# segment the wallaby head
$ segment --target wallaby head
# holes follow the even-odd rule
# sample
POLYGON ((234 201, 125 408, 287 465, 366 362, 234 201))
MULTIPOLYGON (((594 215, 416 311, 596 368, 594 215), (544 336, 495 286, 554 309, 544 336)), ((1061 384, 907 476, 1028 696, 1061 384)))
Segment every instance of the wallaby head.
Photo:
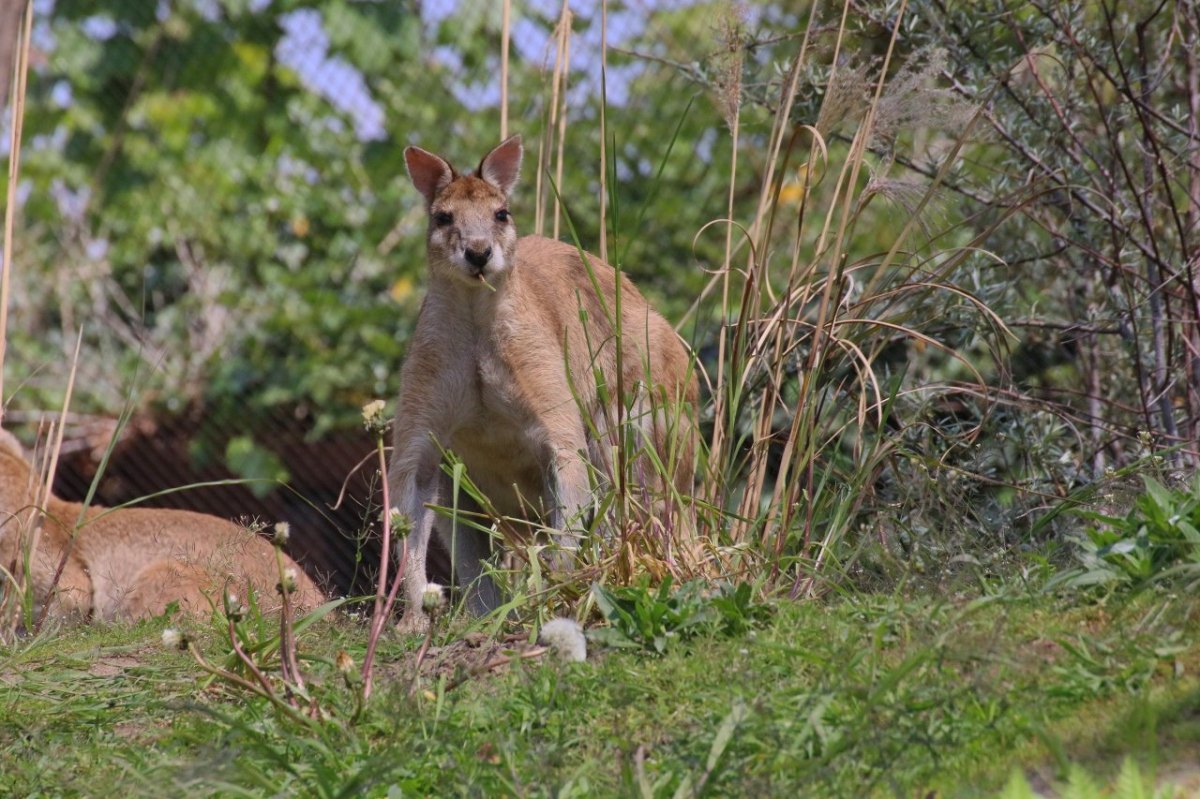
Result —
POLYGON ((512 267, 518 235, 508 208, 509 197, 518 180, 523 151, 520 136, 514 136, 505 140, 483 158, 476 173, 461 175, 445 159, 415 146, 406 147, 405 158, 411 181, 424 197, 429 215, 427 242, 429 264, 433 274, 484 288, 479 284, 503 278, 512 267))

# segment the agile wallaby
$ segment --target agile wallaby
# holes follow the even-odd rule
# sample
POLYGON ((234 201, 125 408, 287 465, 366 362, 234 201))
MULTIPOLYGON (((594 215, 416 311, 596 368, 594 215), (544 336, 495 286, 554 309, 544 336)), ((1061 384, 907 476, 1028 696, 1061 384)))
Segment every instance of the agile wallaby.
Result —
MULTIPOLYGON (((107 509, 68 502, 52 495, 46 501, 30 572, 36 606, 47 606, 49 615, 78 621, 132 619, 162 614, 170 602, 178 602, 182 611, 200 616, 219 602, 226 583, 234 593, 244 592, 248 582, 266 604, 275 596, 279 575, 272 544, 234 523, 213 516, 179 510, 142 508, 107 509), (56 586, 52 582, 65 553, 67 561, 56 586)), ((11 573, 21 555, 20 543, 36 501, 37 481, 20 444, 8 431, 0 430, 0 564, 11 573)), ((312 580, 286 555, 283 564, 297 572, 292 597, 298 606, 312 609, 325 600, 312 580)))
MULTIPOLYGON (((508 203, 523 159, 520 137, 514 135, 485 156, 475 174, 460 175, 445 159, 414 146, 404 150, 409 176, 426 201, 429 218, 427 236, 429 284, 403 368, 388 478, 391 501, 412 522, 403 577, 407 604, 400 630, 421 630, 428 622, 421 609, 427 546, 433 528, 451 551, 458 584, 470 586, 467 598, 471 612, 482 613, 499 606, 498 592, 480 565, 490 553, 490 536, 432 513, 428 505, 451 505, 452 483, 440 468, 442 446, 462 459, 469 477, 502 515, 555 530, 556 543, 569 553, 593 503, 590 473, 610 474, 609 453, 618 401, 633 409, 629 417, 672 474, 675 487, 684 496, 691 491, 697 383, 687 350, 669 324, 655 312, 627 278, 621 279, 622 381, 627 397, 618 397, 616 339, 611 321, 616 308, 616 274, 612 267, 589 254, 587 266, 574 246, 536 236, 518 237, 508 203)), ((645 482, 638 493, 666 494, 655 467, 643 462, 632 470, 645 482)), ((459 508, 471 505, 459 497, 459 508)))

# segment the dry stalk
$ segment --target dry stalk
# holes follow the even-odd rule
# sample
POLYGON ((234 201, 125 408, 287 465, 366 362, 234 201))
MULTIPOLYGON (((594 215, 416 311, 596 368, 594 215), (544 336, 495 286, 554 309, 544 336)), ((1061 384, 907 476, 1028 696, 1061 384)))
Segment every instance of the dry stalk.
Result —
MULTIPOLYGON (((611 429, 616 437, 615 482, 616 518, 618 529, 624 532, 629 528, 625 523, 628 515, 628 448, 624 432, 625 404, 625 387, 623 357, 622 264, 614 264, 615 274, 613 320, 616 385, 616 416, 614 425, 611 429)), ((608 195, 607 96, 608 1, 601 0, 601 97, 599 118, 600 128, 599 234, 599 255, 602 262, 609 263, 608 248, 607 199, 608 195)))
MULTIPOLYGON (((570 44, 573 16, 569 8, 568 0, 564 0, 558 28, 558 35, 561 67, 556 68, 560 98, 560 106, 557 111, 558 125, 556 134, 557 154, 555 169, 555 181, 560 190, 563 184, 564 147, 567 127, 567 90, 570 67, 570 44)), ((560 224, 561 210, 559 197, 556 193, 554 203, 554 215, 553 238, 558 239, 560 232, 560 224)))
POLYGON ((3 262, 0 266, 0 423, 4 416, 3 368, 6 354, 8 313, 16 206, 16 194, 18 185, 21 147, 25 109, 27 80, 33 11, 32 2, 26 2, 24 12, 24 23, 16 53, 16 67, 13 72, 13 84, 10 133, 8 178, 4 227, 3 262))
MULTIPOLYGON (((607 181, 607 132, 606 117, 607 95, 607 18, 608 4, 607 0, 601 0, 601 93, 599 115, 600 137, 599 223, 599 254, 601 261, 608 263, 607 223, 607 196, 608 192, 607 181)), ((615 295, 620 299, 619 283, 615 295)), ((621 276, 618 270, 618 282, 621 276)), ((617 396, 623 396, 619 390, 617 396)), ((618 324, 621 317, 617 315, 618 324)), ((617 353, 621 352, 618 345, 617 353)), ((620 371, 618 366, 618 377, 620 371)))
MULTIPOLYGON (((746 383, 754 366, 752 356, 756 349, 749 346, 747 339, 748 322, 758 317, 760 301, 766 282, 768 232, 763 235, 763 223, 774 206, 777 193, 774 189, 776 164, 782 149, 784 132, 789 128, 789 113, 798 91, 801 69, 807 56, 813 20, 819 11, 819 3, 814 5, 800 50, 793 62, 781 94, 781 100, 774 119, 770 150, 754 221, 748 234, 752 243, 740 305, 729 354, 730 389, 717 395, 723 399, 736 386, 740 396, 740 387, 746 383), (764 253, 764 257, 758 258, 758 252, 764 253)), ((731 530, 733 542, 742 542, 754 523, 761 500, 761 486, 765 476, 768 441, 766 436, 757 436, 752 445, 757 451, 752 456, 750 477, 731 530), (750 489, 757 484, 758 490, 750 489)), ((839 47, 844 31, 849 2, 847 0, 838 34, 839 47)), ((717 458, 726 454, 718 451, 717 458)))
MULTIPOLYGON (((834 289, 843 285, 843 274, 845 267, 845 240, 856 210, 853 204, 854 192, 872 134, 873 122, 886 79, 887 72, 907 5, 907 0, 903 0, 895 16, 895 22, 879 75, 873 98, 864 118, 851 143, 850 151, 839 180, 841 208, 831 250, 827 258, 828 272, 817 310, 817 319, 813 329, 809 355, 805 371, 804 391, 801 395, 801 402, 805 402, 812 389, 811 376, 823 367, 827 348, 826 339, 833 338, 832 321, 835 306, 834 289)), ((804 458, 805 477, 793 491, 798 503, 802 492, 807 491, 810 498, 815 487, 815 464, 812 455, 804 458)), ((813 503, 808 501, 805 505, 805 529, 802 550, 807 550, 810 543, 813 526, 813 503)), ((808 447, 814 446, 816 413, 805 413, 808 419, 809 430, 802 435, 808 447)), ((823 242, 838 203, 832 202, 822 235, 823 242)), ((794 597, 800 593, 803 572, 799 572, 791 590, 794 597)), ((820 246, 817 251, 818 257, 825 257, 820 246)), ((811 579, 807 585, 810 591, 813 585, 811 579)))
MULTIPOLYGON (((544 170, 549 163, 554 149, 554 138, 557 128, 557 121, 560 109, 560 95, 562 88, 563 38, 561 33, 562 17, 554 32, 555 59, 551 77, 550 100, 547 110, 546 122, 543 135, 539 145, 537 179, 539 199, 535 217, 535 233, 543 236, 545 227, 545 214, 541 188, 544 170)), ((556 220, 554 237, 557 238, 557 216, 559 207, 558 194, 556 190, 554 200, 556 220)), ((555 188, 561 192, 561 176, 555 188)), ((566 1, 562 9, 566 13, 566 1)))
MULTIPOLYGON (((61 452, 64 430, 75 383, 83 332, 82 326, 78 333, 62 407, 57 421, 52 427, 52 436, 46 456, 45 467, 45 478, 40 485, 35 505, 31 512, 27 530, 30 537, 30 557, 35 556, 45 510, 48 506, 56 473, 57 463, 61 452)), ((46 593, 46 600, 39 615, 34 624, 35 631, 40 630, 49 612, 50 600, 58 586, 76 540, 82 530, 83 518, 76 521, 70 540, 64 550, 46 593)))
POLYGON ((511 0, 503 0, 501 48, 501 67, 500 80, 501 100, 500 137, 502 141, 508 138, 508 87, 510 36, 511 8, 511 0))
POLYGON ((361 672, 362 684, 361 700, 364 705, 369 698, 373 688, 373 667, 378 641, 392 612, 402 580, 407 556, 407 534, 402 541, 400 560, 389 591, 388 586, 388 576, 391 557, 391 545, 392 531, 389 486, 386 478, 387 468, 383 432, 377 431, 377 451, 382 482, 383 519, 380 567, 367 647, 361 672))
POLYGON ((736 194, 741 104, 741 75, 743 59, 740 41, 734 40, 734 35, 740 40, 740 31, 731 26, 726 31, 726 47, 733 47, 728 56, 727 72, 723 81, 722 111, 731 135, 731 153, 727 204, 725 249, 721 273, 722 295, 722 325, 718 341, 717 384, 714 394, 715 399, 714 422, 710 451, 715 456, 709 460, 708 501, 722 507, 725 489, 723 472, 718 464, 724 462, 720 456, 724 446, 724 398, 726 374, 725 366, 729 341, 729 327, 725 317, 729 309, 730 274, 733 248, 734 221, 734 206, 736 194))
POLYGON ((279 591, 281 595, 280 624, 280 663, 281 673, 290 695, 292 686, 302 693, 305 691, 305 684, 298 664, 297 649, 293 627, 293 611, 291 603, 291 577, 284 565, 281 543, 275 542, 274 548, 279 580, 279 591))

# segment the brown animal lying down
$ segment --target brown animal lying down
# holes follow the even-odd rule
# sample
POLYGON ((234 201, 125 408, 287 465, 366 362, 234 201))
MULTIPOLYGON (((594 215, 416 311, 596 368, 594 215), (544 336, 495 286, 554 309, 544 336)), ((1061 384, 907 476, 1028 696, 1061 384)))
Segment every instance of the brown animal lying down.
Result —
MULTIPOLYGON (((204 615, 220 605, 225 587, 244 599, 247 583, 254 588, 263 607, 278 606, 279 573, 272 544, 242 527, 214 516, 179 510, 142 508, 106 509, 92 505, 81 518, 82 505, 50 496, 30 567, 35 601, 39 609, 49 603, 49 616, 77 620, 135 619, 162 614, 173 601, 187 614, 204 615), (68 547, 69 554, 57 586, 52 588, 53 577, 68 547), (78 523, 74 544, 69 543, 78 523)), ((18 542, 27 528, 38 482, 18 441, 8 432, 0 429, 0 565, 12 573, 18 557, 18 542)), ((295 570, 294 603, 302 608, 314 608, 325 600, 313 581, 290 558, 283 556, 285 569, 295 570)))

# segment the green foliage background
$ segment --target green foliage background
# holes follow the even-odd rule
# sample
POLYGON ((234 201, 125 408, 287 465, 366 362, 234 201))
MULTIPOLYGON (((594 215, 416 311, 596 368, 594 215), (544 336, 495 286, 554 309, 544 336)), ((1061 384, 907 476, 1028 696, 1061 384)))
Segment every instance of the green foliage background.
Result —
MULTIPOLYGON (((15 401, 25 407, 54 407, 76 331, 85 328, 79 410, 113 413, 125 403, 132 384, 140 401, 177 411, 200 407, 223 418, 287 412, 311 418, 314 433, 354 421, 363 401, 392 394, 423 281, 423 221, 419 203, 404 174, 402 148, 413 141, 443 152, 461 166, 470 166, 498 137, 498 108, 467 111, 454 90, 488 78, 496 69, 500 18, 485 4, 463 4, 462 12, 433 25, 422 19, 416 3, 280 2, 172 3, 164 15, 150 2, 61 2, 38 25, 46 50, 30 81, 23 177, 27 184, 17 269, 18 295, 10 349, 9 386, 30 378, 15 401), (278 59, 286 15, 299 9, 318 13, 329 40, 329 55, 357 70, 385 117, 383 138, 364 141, 351 119, 278 59), (454 51, 462 66, 432 56, 438 47, 454 51)), ((691 255, 691 236, 717 207, 719 174, 710 168, 724 144, 718 136, 712 153, 699 160, 681 144, 654 189, 655 211, 638 226, 621 224, 631 273, 672 312, 680 312, 703 277, 691 255)), ((614 109, 622 203, 635 208, 652 192, 646 164, 661 164, 669 134, 698 90, 672 71, 659 68, 632 81, 637 109, 614 109)), ((596 243, 596 98, 578 91, 562 192, 588 246, 596 243)), ((521 60, 515 51, 510 87, 513 131, 524 134, 531 150, 518 209, 520 225, 532 230, 536 153, 548 83, 541 64, 521 60)), ((708 107, 685 118, 680 142, 693 143, 716 126, 708 107)), ((674 36, 704 29, 687 15, 657 15, 655 32, 674 36)), ((548 32, 553 23, 530 13, 527 22, 548 32)))

